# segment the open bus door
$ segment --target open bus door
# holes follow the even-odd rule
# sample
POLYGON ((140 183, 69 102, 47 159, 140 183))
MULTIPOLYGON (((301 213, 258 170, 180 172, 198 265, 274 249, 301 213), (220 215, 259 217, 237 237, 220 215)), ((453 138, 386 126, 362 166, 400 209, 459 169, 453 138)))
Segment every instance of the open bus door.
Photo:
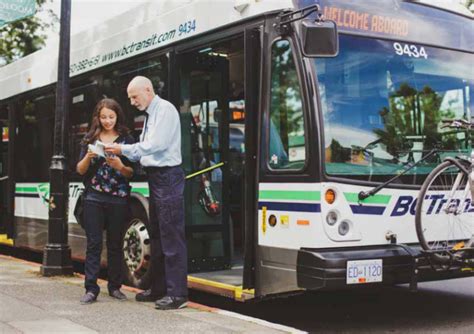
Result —
POLYGON ((228 111, 226 93, 228 66, 226 59, 200 50, 195 50, 179 54, 177 60, 179 72, 180 110, 182 124, 183 148, 183 167, 188 178, 186 182, 185 193, 186 213, 186 234, 188 249, 188 269, 189 273, 208 271, 223 270, 231 268, 232 250, 230 236, 228 201, 228 195, 226 191, 228 182, 227 150, 223 148, 228 147, 228 121, 226 116, 228 111), (213 167, 211 171, 204 173, 198 173, 213 167))
POLYGON ((263 25, 257 24, 246 29, 245 34, 245 74, 246 78, 245 83, 245 122, 246 126, 245 149, 245 170, 243 211, 244 213, 244 257, 243 288, 251 291, 255 287, 256 275, 255 269, 257 238, 258 231, 256 221, 257 223, 258 198, 257 194, 258 188, 258 169, 257 158, 259 150, 259 125, 260 111, 261 66, 262 41, 263 31, 263 25))
MULTIPOLYGON (((257 110, 252 110, 253 118, 247 120, 248 111, 246 105, 249 101, 245 93, 249 87, 245 81, 248 75, 246 43, 244 34, 230 32, 227 39, 221 34, 216 42, 198 45, 178 53, 175 68, 179 69, 176 75, 179 79, 177 103, 180 107, 182 130, 183 166, 188 177, 185 190, 186 210, 186 226, 189 260, 189 269, 188 286, 240 300, 253 298, 253 291, 245 291, 243 285, 251 287, 253 280, 253 233, 246 224, 247 218, 247 191, 253 187, 247 188, 247 175, 256 175, 255 166, 247 167, 246 162, 249 155, 255 156, 254 150, 256 133, 257 110), (253 140, 249 142, 247 128, 253 140), (204 169, 209 172, 200 174, 204 169)), ((257 81, 252 84, 258 87, 258 79, 252 73, 252 77, 257 81)), ((252 181, 255 186, 255 177, 251 177, 252 181)), ((251 102, 255 104, 255 96, 251 102)))
POLYGON ((12 245, 12 240, 8 238, 12 237, 13 231, 13 216, 12 212, 13 208, 12 203, 13 199, 11 189, 13 180, 9 174, 11 162, 9 160, 9 151, 12 147, 11 138, 14 135, 10 132, 9 111, 9 105, 2 105, 0 108, 0 129, 1 133, 0 148, 0 243, 12 245))

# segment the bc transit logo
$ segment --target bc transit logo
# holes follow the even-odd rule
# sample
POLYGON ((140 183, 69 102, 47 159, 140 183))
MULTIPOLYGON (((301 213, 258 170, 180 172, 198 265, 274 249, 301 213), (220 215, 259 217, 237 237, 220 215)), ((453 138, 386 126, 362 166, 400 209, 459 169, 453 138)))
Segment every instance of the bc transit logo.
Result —
MULTIPOLYGON (((444 207, 445 209, 447 205, 453 206, 457 209, 461 204, 463 212, 474 212, 474 202, 472 202, 470 198, 465 199, 463 204, 460 199, 452 200, 448 205, 448 200, 444 194, 436 194, 432 195, 427 195, 424 199, 430 200, 427 212, 428 215, 435 214, 439 214, 444 207)), ((402 216, 408 214, 415 215, 416 204, 417 202, 417 198, 412 196, 400 196, 397 201, 390 215, 391 216, 402 216)))
POLYGON ((41 183, 37 185, 37 191, 39 195, 39 196, 44 204, 48 205, 49 201, 50 189, 50 184, 48 183, 41 183))

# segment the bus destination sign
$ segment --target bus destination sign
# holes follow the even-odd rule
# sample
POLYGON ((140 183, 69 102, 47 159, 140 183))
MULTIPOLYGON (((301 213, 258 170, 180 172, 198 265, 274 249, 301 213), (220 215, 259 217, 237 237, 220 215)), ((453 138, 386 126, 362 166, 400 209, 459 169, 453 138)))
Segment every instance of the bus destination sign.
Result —
POLYGON ((409 21, 405 19, 381 15, 377 15, 366 12, 357 11, 352 9, 346 9, 337 7, 325 6, 323 9, 324 18, 335 21, 338 26, 341 27, 357 30, 367 31, 395 36, 399 36, 404 37, 408 35, 409 31, 409 21))

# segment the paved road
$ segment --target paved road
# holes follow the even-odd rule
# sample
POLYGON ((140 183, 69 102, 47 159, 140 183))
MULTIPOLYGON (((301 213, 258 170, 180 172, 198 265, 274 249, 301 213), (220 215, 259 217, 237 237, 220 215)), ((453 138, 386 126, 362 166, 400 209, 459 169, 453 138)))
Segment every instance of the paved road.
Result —
POLYGON ((320 292, 261 302, 253 305, 236 305, 228 304, 219 306, 241 313, 310 332, 331 332, 360 333, 372 332, 381 333, 474 333, 474 278, 465 278, 448 281, 420 283, 418 293, 411 293, 407 286, 392 287, 375 290, 367 290, 336 292, 320 292))

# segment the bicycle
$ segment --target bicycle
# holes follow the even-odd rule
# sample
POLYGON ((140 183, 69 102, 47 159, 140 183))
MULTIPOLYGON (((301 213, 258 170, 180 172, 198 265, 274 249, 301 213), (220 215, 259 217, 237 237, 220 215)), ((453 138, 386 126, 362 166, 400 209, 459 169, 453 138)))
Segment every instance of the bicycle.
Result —
MULTIPOLYGON (((474 261, 474 171, 473 163, 474 155, 474 149, 469 157, 447 158, 429 173, 421 188, 417 201, 415 215, 416 233, 424 253, 428 254, 435 263, 449 266, 453 263, 472 265, 474 261)), ((443 127, 447 127, 459 129, 465 129, 469 132, 474 125, 464 120, 443 120, 443 127)))

